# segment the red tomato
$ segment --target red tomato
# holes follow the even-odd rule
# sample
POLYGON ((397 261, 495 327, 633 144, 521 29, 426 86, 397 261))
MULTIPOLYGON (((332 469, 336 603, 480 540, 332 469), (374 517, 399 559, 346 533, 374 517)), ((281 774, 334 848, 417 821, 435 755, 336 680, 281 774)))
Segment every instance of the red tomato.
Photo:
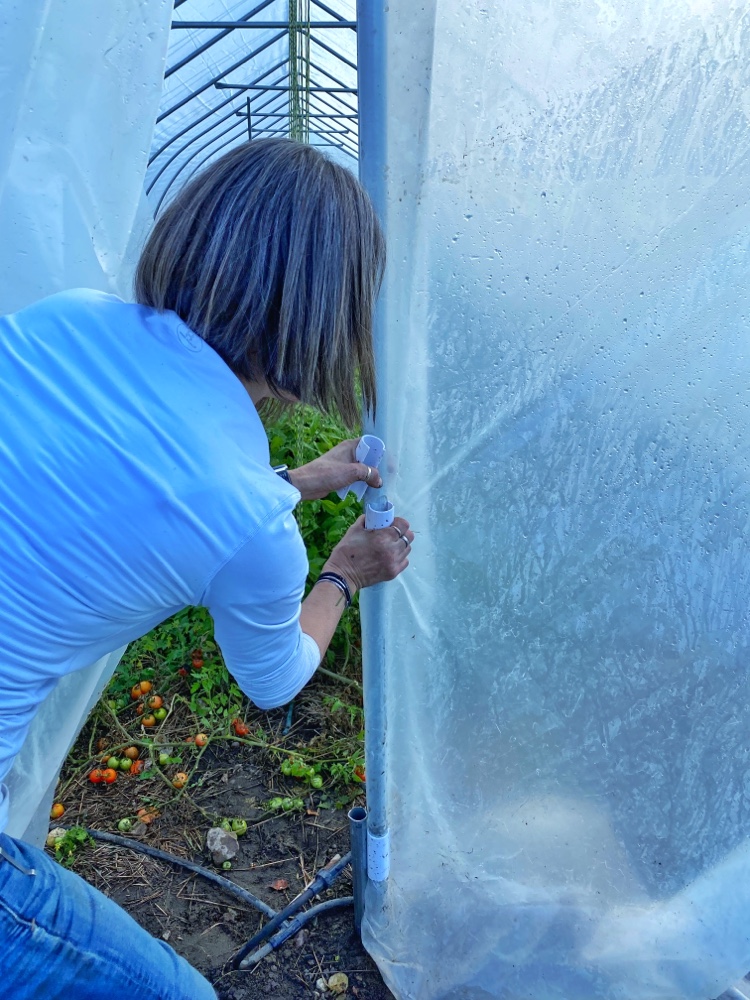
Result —
POLYGON ((160 709, 163 705, 163 700, 161 696, 155 695, 148 699, 147 704, 150 709, 160 709))
POLYGON ((207 735, 203 733, 200 733, 195 736, 194 741, 196 746, 200 747, 204 747, 208 743, 208 739, 207 735))
POLYGON ((204 660, 201 658, 194 658, 192 661, 192 668, 197 671, 201 670, 204 664, 204 660))
POLYGON ((238 719, 234 719, 231 724, 237 736, 242 737, 247 736, 249 732, 249 728, 242 720, 238 719))
POLYGON ((142 760, 134 760, 132 766, 130 770, 130 774, 137 775, 143 772, 145 768, 145 762, 142 760))
POLYGON ((96 768, 90 772, 89 777, 89 782, 96 784, 101 783, 103 779, 103 773, 101 768, 96 768))
POLYGON ((101 773, 101 780, 105 783, 110 784, 114 783, 117 779, 117 772, 112 768, 105 768, 101 773))

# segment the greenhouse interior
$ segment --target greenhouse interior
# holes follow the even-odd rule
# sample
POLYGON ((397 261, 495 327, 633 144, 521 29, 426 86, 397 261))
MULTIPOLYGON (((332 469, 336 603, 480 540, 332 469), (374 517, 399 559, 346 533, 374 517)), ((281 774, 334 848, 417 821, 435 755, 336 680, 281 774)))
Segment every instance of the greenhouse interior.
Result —
MULTIPOLYGON (((221 1000, 342 995, 367 1000, 741 1000, 750 998, 750 533, 750 278, 750 10, 735 0, 475 0, 126 0, 10 1, 3 12, 5 125, 0 133, 0 223, 4 249, 0 314, 13 314, 54 293, 85 287, 133 302, 133 278, 144 242, 181 191, 228 152, 272 138, 313 146, 364 187, 385 234, 387 261, 372 324, 378 401, 357 432, 386 443, 382 456, 364 447, 355 458, 383 480, 363 501, 409 521, 414 541, 392 523, 411 563, 403 574, 364 588, 345 656, 325 660, 325 712, 364 719, 362 759, 330 801, 344 861, 319 846, 298 889, 242 880, 240 864, 211 870, 245 892, 233 947, 201 967, 221 1000), (324 948, 334 922, 360 950, 347 966, 305 951, 305 934, 324 948), (304 975, 282 965, 296 948, 304 975), (352 642, 362 674, 349 672, 352 642)), ((122 647, 54 680, 8 773, 8 836, 42 847, 53 827, 93 828, 105 793, 86 782, 107 703, 122 740, 127 736, 131 654, 122 647), (48 820, 63 785, 69 791, 62 822, 48 820)), ((285 770, 286 792, 273 788, 280 813, 326 837, 324 794, 340 773, 293 748, 300 701, 264 721, 256 709, 249 735, 285 770)), ((196 812, 194 841, 157 836, 164 814, 131 839, 210 869, 196 812)), ((351 494, 316 509, 350 523, 364 508, 351 494)), ((162 777, 179 765, 197 788, 201 758, 180 758, 170 743, 162 777)), ((260 807, 245 820, 264 837, 282 820, 260 807)), ((294 414, 270 442, 303 435, 294 414)), ((180 690, 195 708, 199 682, 182 675, 180 690)), ((250 867, 282 863, 258 844, 250 867)), ((113 843, 133 830, 120 805, 113 843)), ((228 707, 221 740, 241 735, 228 707)), ((169 931, 169 945, 191 962, 191 950, 169 931)), ((145 748, 156 741, 133 716, 145 748)))

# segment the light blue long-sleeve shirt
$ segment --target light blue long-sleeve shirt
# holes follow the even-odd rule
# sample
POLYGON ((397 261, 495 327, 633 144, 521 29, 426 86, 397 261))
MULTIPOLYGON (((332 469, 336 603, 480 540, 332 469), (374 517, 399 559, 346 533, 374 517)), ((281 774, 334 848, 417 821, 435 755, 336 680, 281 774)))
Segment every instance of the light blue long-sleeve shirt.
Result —
MULTIPOLYGON (((137 637, 188 604, 208 607, 227 666, 245 693, 262 709, 286 703, 309 680, 321 657, 316 643, 299 628, 300 607, 308 560, 292 513, 300 494, 270 470, 267 436, 247 391, 221 358, 173 313, 125 303, 113 296, 82 290, 57 294, 0 321, 0 781, 8 771, 35 711, 57 679, 137 637)), ((7 821, 7 795, 0 791, 0 832, 7 821)))

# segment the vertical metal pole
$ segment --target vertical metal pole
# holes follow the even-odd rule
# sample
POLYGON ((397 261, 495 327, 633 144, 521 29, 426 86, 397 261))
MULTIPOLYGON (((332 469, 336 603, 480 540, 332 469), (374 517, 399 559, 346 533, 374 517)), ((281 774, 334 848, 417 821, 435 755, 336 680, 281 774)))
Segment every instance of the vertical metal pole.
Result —
POLYGON ((252 132, 251 102, 249 95, 246 101, 247 114, 247 118, 248 140, 251 141, 253 137, 252 132))
POLYGON ((367 811, 361 807, 355 807, 350 810, 348 815, 350 826, 351 860, 354 907, 354 921, 356 933, 360 934, 365 902, 364 896, 367 879, 367 834, 366 825, 367 811))
MULTIPOLYGON (((384 882, 388 872, 388 828, 386 808, 386 708, 384 615, 385 611, 385 584, 366 589, 361 596, 363 639, 363 674, 366 744, 366 780, 368 815, 368 873, 372 882, 384 882)), ((358 0, 357 15, 359 114, 360 135, 359 156, 360 179, 371 199, 387 234, 386 135, 386 22, 387 0, 358 0)), ((386 351, 385 332, 386 301, 384 285, 375 313, 374 334, 380 405, 377 423, 371 429, 381 438, 387 407, 387 387, 384 380, 386 351)))

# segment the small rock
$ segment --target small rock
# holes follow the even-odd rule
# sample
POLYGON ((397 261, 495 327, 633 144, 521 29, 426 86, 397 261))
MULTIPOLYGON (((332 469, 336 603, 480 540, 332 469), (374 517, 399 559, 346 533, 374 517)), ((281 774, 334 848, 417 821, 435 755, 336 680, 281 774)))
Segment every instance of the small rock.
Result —
POLYGON ((316 982, 316 989, 322 992, 327 992, 327 986, 325 982, 321 977, 316 982))
POLYGON ((226 831, 218 827, 207 830, 206 843, 207 849, 210 853, 214 864, 220 865, 227 861, 231 861, 238 856, 239 850, 238 837, 232 832, 226 831))
POLYGON ((54 828, 49 831, 46 840, 46 845, 49 847, 54 847, 57 840, 65 836, 67 831, 63 828, 54 828))
POLYGON ((298 949, 304 947, 307 939, 307 932, 303 929, 301 929, 294 938, 293 941, 294 947, 298 949))
POLYGON ((163 932, 161 936, 164 941, 168 941, 171 936, 171 930, 168 929, 163 932))
POLYGON ((348 977, 345 973, 337 972, 328 979, 327 985, 329 990, 336 995, 342 995, 347 991, 349 983, 348 977))
POLYGON ((222 919, 226 922, 235 922, 238 918, 238 914, 236 910, 229 908, 223 915, 222 919))

